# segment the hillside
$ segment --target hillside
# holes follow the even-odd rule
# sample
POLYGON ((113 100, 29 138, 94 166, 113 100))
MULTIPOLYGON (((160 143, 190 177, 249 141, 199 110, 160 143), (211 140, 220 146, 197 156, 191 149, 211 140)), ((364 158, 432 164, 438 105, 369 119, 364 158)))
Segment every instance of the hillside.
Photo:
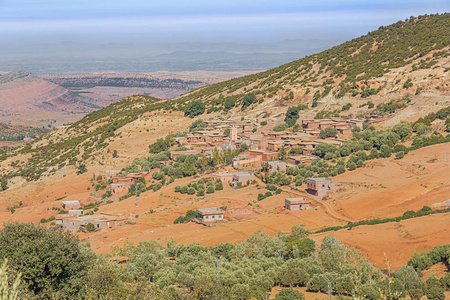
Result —
POLYGON ((21 141, 25 139, 23 138, 28 138, 32 139, 36 138, 44 133, 46 133, 48 130, 44 128, 39 128, 28 126, 13 126, 1 123, 0 124, 0 141, 21 141))
POLYGON ((312 237, 319 242, 324 236, 334 235, 362 251, 377 267, 383 264, 382 251, 387 252, 395 268, 405 263, 415 250, 429 250, 433 246, 449 242, 447 224, 449 215, 446 205, 450 182, 448 170, 449 153, 450 103, 449 14, 414 18, 388 26, 324 52, 260 73, 234 79, 198 89, 176 98, 165 100, 143 95, 131 96, 88 115, 73 124, 58 127, 23 147, 12 150, 13 156, 0 149, 0 174, 4 191, 0 192, 0 217, 7 222, 22 221, 50 223, 61 208, 61 200, 78 200, 92 214, 113 216, 127 222, 90 233, 77 232, 83 240, 90 241, 96 253, 106 253, 114 247, 152 239, 162 242, 167 235, 182 243, 199 242, 206 245, 215 245, 225 241, 240 243, 261 228, 271 236, 291 229, 293 225, 303 224, 314 233, 312 237), (224 185, 223 189, 210 188, 205 194, 205 184, 214 172, 231 173, 235 171, 232 164, 250 156, 248 152, 268 151, 269 142, 282 148, 270 148, 271 159, 285 161, 288 155, 300 154, 310 160, 282 171, 253 166, 254 180, 237 186, 224 185), (226 221, 207 226, 195 223, 174 224, 175 220, 184 219, 189 211, 203 207, 237 209, 252 208, 252 215, 227 215, 226 221), (147 179, 134 183, 127 193, 112 195, 107 181, 95 184, 92 174, 121 169, 120 177, 140 172, 146 173, 147 179), (323 199, 306 194, 306 180, 313 177, 331 177, 340 188, 323 199), (230 129, 240 125, 239 141, 234 141, 235 150, 213 150, 222 146, 212 140, 187 141, 187 137, 206 135, 223 138, 232 145, 230 129), (291 213, 283 208, 284 198, 310 196, 313 209, 291 213), (314 118, 322 122, 344 125, 347 131, 321 137, 322 131, 305 128, 314 118), (170 158, 169 150, 199 150, 199 154, 170 158), (242 141, 255 140, 244 148, 242 141), (309 144, 316 147, 304 155, 309 144), (283 147, 291 143, 296 145, 287 150, 283 147), (379 225, 384 218, 394 218, 379 225), (175 138, 186 141, 176 143, 175 138), (390 243, 397 236, 397 243, 390 243), (269 184, 277 185, 269 190, 269 184))
POLYGON ((99 107, 92 103, 92 100, 81 95, 77 95, 62 87, 30 74, 26 72, 12 72, 0 75, 0 100, 2 104, 0 108, 0 115, 4 116, 42 111, 69 113, 82 113, 91 112, 99 107))
MULTIPOLYGON (((377 30, 320 53, 306 57, 267 71, 226 81, 194 91, 180 97, 175 102, 182 105, 189 101, 202 99, 206 106, 206 111, 213 112, 220 111, 226 113, 226 101, 235 106, 260 113, 274 106, 287 106, 297 103, 311 103, 315 100, 323 110, 334 111, 347 102, 360 105, 371 99, 376 105, 381 101, 391 100, 407 95, 413 98, 437 98, 442 93, 448 97, 450 33, 447 29, 450 25, 450 13, 440 15, 427 15, 398 22, 389 26, 381 27, 377 30), (244 99, 249 93, 255 96, 251 101, 244 104, 244 99)), ((369 112, 363 107, 359 107, 362 112, 369 112)))
POLYGON ((162 101, 146 96, 133 96, 96 112, 73 124, 50 133, 32 147, 38 163, 45 159, 48 167, 68 163, 73 165, 88 158, 94 149, 106 148, 105 138, 112 142, 116 136, 115 131, 124 125, 156 111, 170 112, 185 111, 193 100, 201 100, 205 105, 204 113, 226 118, 273 116, 280 122, 288 107, 304 102, 311 108, 300 113, 305 118, 347 115, 367 118, 373 114, 382 116, 386 126, 393 126, 402 120, 410 122, 449 105, 450 51, 450 32, 447 30, 450 22, 450 14, 420 17, 398 22, 328 50, 267 71, 230 80, 195 90, 178 98, 162 101), (383 103, 389 103, 388 108, 401 98, 408 99, 396 109, 395 114, 387 112, 383 108, 383 103), (47 147, 48 141, 52 141, 52 147, 47 147), (83 143, 90 146, 82 150, 83 143), (82 160, 82 153, 87 153, 82 160), (345 110, 344 105, 351 108, 345 110))

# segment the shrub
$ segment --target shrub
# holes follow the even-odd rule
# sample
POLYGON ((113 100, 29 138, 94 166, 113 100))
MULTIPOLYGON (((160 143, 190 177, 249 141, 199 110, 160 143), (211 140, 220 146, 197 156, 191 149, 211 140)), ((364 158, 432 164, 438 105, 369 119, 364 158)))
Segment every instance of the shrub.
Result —
POLYGON ((301 154, 303 153, 303 149, 300 147, 294 147, 290 149, 289 154, 301 154))
POLYGON ((397 152, 395 156, 397 160, 398 159, 402 159, 405 155, 405 152, 404 151, 400 151, 398 152, 397 152))
POLYGON ((285 128, 287 128, 285 124, 281 123, 283 124, 279 124, 275 126, 274 126, 272 130, 275 131, 283 131, 287 129, 285 128))
POLYGON ((252 104, 256 102, 256 98, 254 93, 249 93, 245 95, 242 102, 242 109, 244 109, 251 105, 252 104))
POLYGON ((319 136, 322 139, 329 138, 327 137, 332 137, 336 136, 338 132, 336 128, 328 127, 326 128, 321 130, 319 136))
POLYGON ((211 194, 215 192, 214 187, 211 183, 210 185, 207 185, 206 193, 211 194))
POLYGON ((350 103, 348 103, 344 105, 341 110, 344 111, 349 110, 352 106, 352 104, 350 103))
POLYGON ((271 184, 267 184, 266 187, 267 190, 272 191, 276 191, 277 189, 277 187, 275 185, 271 184))
POLYGON ((202 119, 198 119, 191 124, 189 128, 189 132, 193 132, 202 130, 207 127, 207 125, 202 119))
POLYGON ((284 289, 279 292, 275 297, 275 300, 304 300, 305 298, 304 294, 291 288, 287 289, 284 289))
POLYGON ((224 104, 224 108, 227 110, 229 110, 233 107, 235 106, 235 100, 232 98, 231 97, 227 97, 225 100, 224 104))
POLYGON ((347 167, 349 171, 350 170, 351 171, 356 169, 357 165, 352 161, 351 161, 347 163, 347 167))
POLYGON ((314 275, 308 283, 307 285, 307 289, 310 291, 315 292, 319 292, 319 291, 323 292, 327 291, 327 285, 322 277, 318 275, 314 275))
POLYGON ((89 222, 86 226, 86 230, 90 232, 91 232, 95 231, 95 227, 94 224, 90 223, 89 222))
POLYGON ((222 180, 218 179, 217 181, 216 179, 215 186, 215 190, 223 190, 223 185, 222 180))
POLYGON ((87 172, 88 171, 85 164, 82 164, 78 166, 77 169, 76 174, 79 175, 87 172))
POLYGON ((188 116, 192 118, 198 115, 203 114, 205 110, 205 106, 201 100, 197 100, 190 102, 186 107, 184 112, 186 117, 187 116, 188 116))
POLYGON ((428 289, 426 293, 427 298, 430 300, 443 300, 445 299, 445 295, 444 290, 440 287, 433 287, 429 289, 428 289))

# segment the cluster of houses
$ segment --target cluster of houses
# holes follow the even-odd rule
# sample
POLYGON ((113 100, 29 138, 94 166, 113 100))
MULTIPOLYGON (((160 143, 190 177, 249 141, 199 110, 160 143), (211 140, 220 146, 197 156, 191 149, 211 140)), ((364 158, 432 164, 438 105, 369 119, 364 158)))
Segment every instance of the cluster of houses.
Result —
POLYGON ((152 171, 147 172, 131 173, 122 178, 117 176, 120 170, 104 170, 106 171, 101 171, 93 174, 93 179, 95 183, 98 183, 111 180, 110 189, 113 194, 127 194, 131 185, 137 182, 142 178, 147 181, 152 179, 152 171))
POLYGON ((212 149, 216 148, 220 151, 229 150, 233 150, 241 148, 246 144, 247 151, 236 157, 232 164, 235 169, 254 168, 261 167, 261 164, 275 160, 282 148, 287 154, 293 148, 301 148, 303 152, 292 155, 288 155, 286 161, 290 165, 298 165, 301 163, 309 164, 316 157, 311 154, 318 144, 330 144, 339 148, 345 140, 351 136, 353 127, 363 128, 363 120, 337 118, 316 119, 301 120, 297 123, 301 126, 301 132, 281 131, 264 131, 255 134, 255 130, 260 126, 257 122, 237 123, 230 120, 218 120, 208 121, 208 127, 203 130, 194 132, 183 137, 179 137, 175 138, 175 142, 190 149, 185 151, 175 151, 171 152, 171 159, 175 159, 177 155, 188 154, 199 154, 203 153, 207 156, 212 156, 212 149), (329 127, 335 128, 338 132, 337 136, 327 139, 319 139, 320 131, 329 127), (229 128, 229 134, 225 135, 224 131, 229 128))
POLYGON ((55 221, 55 225, 60 226, 65 230, 75 231, 85 231, 86 225, 92 223, 95 229, 116 225, 124 221, 124 219, 116 216, 106 215, 101 214, 99 215, 84 215, 84 212, 79 201, 75 200, 76 201, 62 201, 62 208, 69 212, 66 214, 57 214, 55 221))
MULTIPOLYGON (((273 171, 285 172, 287 166, 297 166, 303 163, 310 164, 316 157, 311 154, 316 146, 322 144, 330 144, 339 148, 345 139, 351 135, 353 127, 363 128, 363 121, 358 119, 327 118, 325 119, 309 119, 297 121, 301 126, 302 132, 280 131, 263 131, 259 133, 255 133, 260 126, 257 120, 251 120, 238 122, 230 120, 214 120, 206 121, 208 126, 204 130, 196 131, 183 137, 174 137, 175 142, 189 149, 181 151, 170 151, 170 161, 174 160, 180 155, 189 155, 204 154, 208 157, 213 157, 213 149, 220 151, 240 149, 245 144, 246 150, 234 158, 232 165, 238 172, 213 174, 212 179, 217 180, 219 179, 234 186, 247 184, 254 179, 254 175, 250 171, 263 167, 267 165, 273 171), (319 139, 319 131, 329 127, 336 128, 338 136, 327 139, 319 139), (284 161, 276 160, 283 148, 286 154, 284 161), (292 148, 297 148, 295 155, 287 155, 292 148), (230 134, 225 134, 228 128, 230 134), (301 149, 301 153, 297 152, 301 149)), ((113 194, 124 194, 128 193, 131 185, 137 182, 142 178, 147 181, 152 180, 152 171, 131 173, 123 177, 118 177, 119 170, 107 170, 94 174, 94 183, 111 180, 110 189, 113 194)))

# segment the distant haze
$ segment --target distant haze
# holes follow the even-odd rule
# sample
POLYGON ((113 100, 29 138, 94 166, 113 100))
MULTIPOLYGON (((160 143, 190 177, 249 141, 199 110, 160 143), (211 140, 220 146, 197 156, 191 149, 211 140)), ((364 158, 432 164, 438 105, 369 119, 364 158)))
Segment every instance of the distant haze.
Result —
POLYGON ((212 71, 235 71, 267 69, 323 50, 378 28, 412 16, 450 11, 450 0, 413 1, 370 1, 346 0, 308 1, 296 0, 276 1, 262 0, 256 1, 240 0, 217 1, 195 0, 188 1, 182 0, 148 1, 90 0, 1 0, 0 5, 0 71, 26 70, 36 74, 45 73, 121 72, 142 73, 162 70, 173 71, 205 70, 212 71))

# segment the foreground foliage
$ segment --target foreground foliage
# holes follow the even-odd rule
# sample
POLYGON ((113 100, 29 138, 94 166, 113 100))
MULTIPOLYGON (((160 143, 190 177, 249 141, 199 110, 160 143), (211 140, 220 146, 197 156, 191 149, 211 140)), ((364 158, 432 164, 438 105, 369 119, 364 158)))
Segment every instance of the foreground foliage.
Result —
MULTIPOLYGON (((427 295, 428 299, 440 299, 444 289, 448 289, 450 282, 448 273, 441 278, 431 277, 422 283, 417 272, 438 262, 449 263, 450 245, 439 246, 430 251, 420 254, 416 253, 408 264, 386 277, 377 269, 357 250, 348 247, 332 237, 325 237, 319 246, 308 237, 309 233, 303 226, 293 226, 291 233, 281 232, 272 238, 260 230, 238 245, 222 243, 212 247, 206 247, 200 244, 181 245, 172 239, 164 246, 154 241, 145 241, 136 246, 128 241, 123 247, 113 246, 108 258, 126 263, 121 266, 102 256, 96 257, 87 244, 80 244, 76 238, 67 233, 45 229, 36 225, 15 223, 7 225, 0 233, 0 240, 3 245, 0 258, 9 258, 12 273, 23 272, 24 283, 20 290, 24 298, 49 299, 209 299, 267 299, 268 292, 276 285, 286 287, 306 286, 310 292, 327 291, 326 281, 319 275, 327 273, 340 273, 333 286, 334 293, 364 299, 378 299, 385 296, 390 299, 399 299, 408 295, 414 298, 418 295, 427 295)), ((275 299, 304 299, 303 295, 291 289, 284 289, 275 299)), ((7 290, 17 291, 9 282, 7 290)))

